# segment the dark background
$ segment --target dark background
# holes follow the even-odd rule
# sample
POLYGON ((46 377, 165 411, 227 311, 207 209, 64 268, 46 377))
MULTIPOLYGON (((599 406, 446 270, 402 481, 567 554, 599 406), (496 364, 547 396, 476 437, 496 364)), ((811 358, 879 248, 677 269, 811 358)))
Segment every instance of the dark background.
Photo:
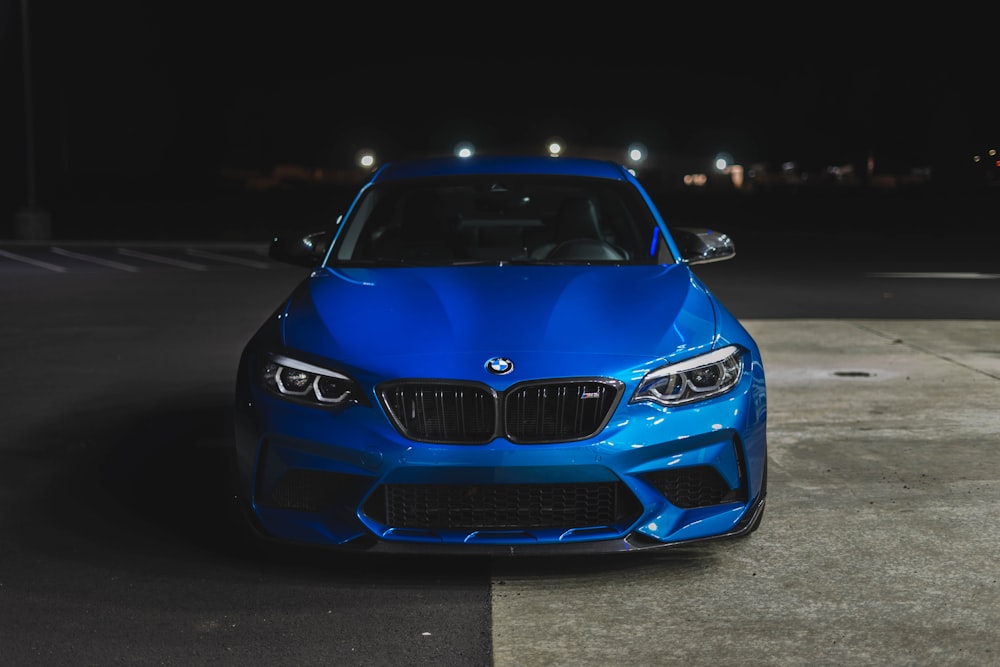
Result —
POLYGON ((877 20, 865 6, 732 11, 724 5, 686 14, 667 4, 655 11, 630 5, 566 5, 544 11, 531 4, 345 5, 341 3, 263 3, 71 2, 67 0, 0 0, 0 41, 2 48, 0 238, 14 238, 16 213, 32 204, 50 215, 55 238, 266 238, 276 223, 309 224, 341 206, 364 173, 354 164, 358 150, 372 148, 381 161, 418 153, 448 153, 459 140, 470 140, 481 150, 541 150, 548 136, 562 136, 570 153, 619 154, 630 141, 642 141, 663 168, 650 172, 648 185, 682 216, 743 211, 753 189, 755 221, 796 218, 842 201, 841 218, 875 195, 876 207, 907 206, 905 215, 949 209, 956 201, 975 208, 968 219, 994 222, 996 165, 971 159, 1000 144, 996 119, 995 54, 986 16, 881 10, 877 20), (676 179, 684 170, 708 171, 717 152, 726 150, 750 173, 776 175, 790 162, 801 179, 745 190, 734 210, 731 188, 702 188, 694 198, 676 179), (829 168, 850 169, 851 179, 831 178, 829 168))

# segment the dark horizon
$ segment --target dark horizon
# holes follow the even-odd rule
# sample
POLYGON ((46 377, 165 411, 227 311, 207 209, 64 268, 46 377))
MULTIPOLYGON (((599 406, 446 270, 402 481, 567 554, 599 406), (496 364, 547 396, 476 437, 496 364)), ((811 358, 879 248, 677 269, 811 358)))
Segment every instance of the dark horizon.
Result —
POLYGON ((870 25, 827 42, 748 29, 712 27, 702 38, 686 33, 688 23, 664 24, 664 34, 634 47, 618 24, 633 20, 622 13, 551 41, 542 30, 548 16, 509 35, 475 24, 422 28, 404 34, 402 23, 381 30, 371 14, 354 8, 345 16, 319 11, 294 12, 218 6, 190 15, 164 3, 113 3, 102 12, 56 0, 21 2, 29 8, 33 170, 27 158, 21 3, 7 0, 0 6, 5 139, 0 229, 27 202, 28 172, 32 171, 38 206, 52 208, 90 199, 195 196, 219 182, 225 169, 269 173, 280 164, 332 171, 353 169, 356 152, 373 148, 382 160, 412 153, 446 153, 462 139, 488 150, 518 145, 542 147, 549 136, 561 136, 571 149, 621 147, 638 140, 655 156, 708 165, 718 151, 730 152, 741 165, 777 169, 788 161, 812 173, 843 164, 863 170, 872 158, 877 172, 900 174, 926 169, 940 177, 966 177, 974 151, 985 151, 995 139, 995 91, 984 88, 992 79, 973 49, 942 55, 910 41, 871 43, 870 25), (611 36, 596 37, 600 26, 611 36))

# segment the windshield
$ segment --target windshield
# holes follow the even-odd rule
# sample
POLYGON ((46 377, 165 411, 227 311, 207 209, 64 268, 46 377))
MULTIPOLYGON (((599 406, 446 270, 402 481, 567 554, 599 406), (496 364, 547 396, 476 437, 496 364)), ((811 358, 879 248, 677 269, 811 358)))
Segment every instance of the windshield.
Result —
POLYGON ((378 184, 367 190, 344 225, 331 255, 333 263, 444 264, 470 264, 503 262, 649 264, 673 263, 673 259, 644 200, 629 183, 577 177, 502 175, 419 180, 378 184))

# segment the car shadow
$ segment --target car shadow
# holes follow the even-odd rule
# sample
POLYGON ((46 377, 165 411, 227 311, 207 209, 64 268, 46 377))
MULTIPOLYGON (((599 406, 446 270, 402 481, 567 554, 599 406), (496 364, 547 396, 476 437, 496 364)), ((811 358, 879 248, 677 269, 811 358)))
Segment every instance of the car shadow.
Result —
POLYGON ((157 401, 152 405, 117 406, 109 402, 62 417, 36 434, 36 440, 52 443, 46 453, 55 475, 41 489, 41 502, 27 501, 19 522, 23 536, 36 546, 58 553, 61 558, 102 561, 114 558, 116 566, 148 570, 155 560, 157 567, 247 569, 297 577, 358 581, 358 577, 399 584, 430 579, 453 582, 467 578, 482 582, 493 570, 512 575, 568 576, 647 566, 674 567, 680 571, 703 567, 713 558, 712 546, 691 546, 636 553, 565 556, 405 555, 345 552, 315 547, 269 543, 252 537, 234 501, 230 483, 233 434, 232 396, 220 394, 157 401))

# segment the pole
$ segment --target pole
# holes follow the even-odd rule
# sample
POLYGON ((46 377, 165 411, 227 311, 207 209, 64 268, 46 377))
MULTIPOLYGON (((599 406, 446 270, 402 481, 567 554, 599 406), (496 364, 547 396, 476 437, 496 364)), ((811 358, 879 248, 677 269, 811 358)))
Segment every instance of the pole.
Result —
POLYGON ((30 53, 30 37, 28 11, 28 0, 21 0, 22 36, 22 57, 24 96, 25 132, 28 208, 34 210, 36 203, 34 150, 33 104, 33 93, 31 76, 30 53))
POLYGON ((28 0, 21 0, 22 38, 22 57, 24 92, 25 130, 27 195, 27 206, 17 213, 16 224, 18 238, 29 240, 49 239, 51 235, 51 221, 47 213, 38 209, 36 192, 33 99, 30 57, 30 34, 28 10, 28 0))

